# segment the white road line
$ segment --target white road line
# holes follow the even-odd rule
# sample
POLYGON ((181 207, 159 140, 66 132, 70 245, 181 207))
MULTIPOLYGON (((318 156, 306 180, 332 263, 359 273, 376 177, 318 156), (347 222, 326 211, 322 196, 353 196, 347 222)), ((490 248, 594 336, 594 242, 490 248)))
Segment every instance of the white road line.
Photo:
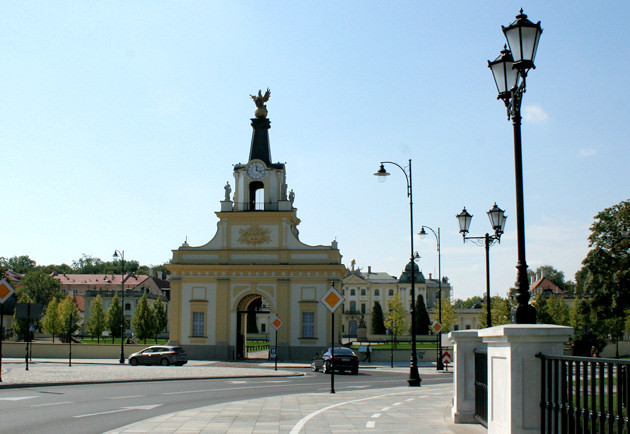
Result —
POLYGON ((1 396, 0 401, 4 400, 7 401, 17 401, 35 398, 38 396, 16 396, 14 397, 2 397, 1 396))
POLYGON ((241 380, 238 380, 234 381, 230 381, 231 384, 247 384, 247 381, 241 380))
POLYGON ((402 402, 399 402, 392 404, 392 406, 398 406, 402 404, 402 402))
POLYGON ((408 402, 412 401, 416 398, 410 398, 408 399, 404 400, 407 402, 408 402))
POLYGON ((197 393, 201 393, 222 391, 243 390, 252 389, 256 389, 273 388, 278 386, 270 385, 263 386, 256 386, 234 387, 211 389, 194 390, 171 392, 162 392, 161 395, 175 395, 197 393))
POLYGON ((105 398, 107 399, 114 400, 123 399, 140 398, 146 396, 144 395, 128 395, 130 396, 125 396, 111 397, 105 398))
POLYGON ((391 409, 391 407, 385 407, 383 408, 379 411, 383 412, 387 411, 391 409))
POLYGON ((381 415, 381 413, 375 413, 370 417, 373 418, 379 418, 381 415))
POLYGON ((75 418, 81 418, 100 415, 111 414, 121 412, 137 410, 149 410, 153 409, 162 405, 163 404, 156 404, 152 405, 147 405, 137 406, 123 407, 119 409, 100 412, 80 415, 72 416, 75 418))
POLYGON ((366 424, 366 428, 375 428, 375 421, 368 421, 366 424))
POLYGON ((63 402, 58 402, 42 404, 35 404, 29 406, 31 407, 45 407, 52 406, 69 404, 73 404, 75 402, 70 401, 67 401, 63 402))
POLYGON ((371 387, 371 385, 355 385, 351 386, 348 386, 348 388, 361 389, 371 387))

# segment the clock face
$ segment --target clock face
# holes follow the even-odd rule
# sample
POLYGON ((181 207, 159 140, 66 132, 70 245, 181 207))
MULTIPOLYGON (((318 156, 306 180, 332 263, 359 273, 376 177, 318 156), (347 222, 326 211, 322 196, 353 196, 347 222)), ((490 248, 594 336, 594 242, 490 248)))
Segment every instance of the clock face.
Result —
POLYGON ((265 171, 265 167, 262 163, 258 162, 254 162, 249 165, 249 166, 247 170, 248 175, 253 179, 261 179, 264 177, 265 171))

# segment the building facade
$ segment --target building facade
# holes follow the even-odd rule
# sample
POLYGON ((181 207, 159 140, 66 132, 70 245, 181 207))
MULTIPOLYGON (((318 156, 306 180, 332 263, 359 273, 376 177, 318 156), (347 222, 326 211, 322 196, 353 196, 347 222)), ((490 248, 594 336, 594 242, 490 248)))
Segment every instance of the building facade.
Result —
MULTIPOLYGON (((221 200, 216 233, 208 243, 194 248, 186 242, 173 251, 172 261, 168 267, 171 273, 170 340, 172 344, 183 345, 193 358, 227 360, 247 358, 247 315, 256 315, 258 324, 268 324, 277 316, 283 324, 272 336, 271 345, 276 346, 279 359, 309 360, 315 351, 327 345, 331 339, 331 314, 319 300, 333 284, 339 289, 346 270, 341 261, 341 255, 335 241, 327 245, 309 246, 299 241, 297 210, 294 206, 294 193, 287 188, 285 163, 272 163, 268 132, 270 124, 264 103, 269 94, 257 99, 256 118, 252 119, 252 137, 248 163, 233 165, 234 191, 228 182, 225 187, 225 197, 221 200), (261 320, 258 316, 266 316, 268 320, 261 320)), ((341 315, 335 315, 335 327, 340 337, 341 315)))

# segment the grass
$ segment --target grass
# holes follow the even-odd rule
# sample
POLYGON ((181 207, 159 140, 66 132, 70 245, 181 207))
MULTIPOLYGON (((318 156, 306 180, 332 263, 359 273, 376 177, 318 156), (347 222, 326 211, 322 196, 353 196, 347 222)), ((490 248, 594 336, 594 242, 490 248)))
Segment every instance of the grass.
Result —
MULTIPOLYGON (((100 338, 100 344, 121 344, 120 338, 114 338, 113 343, 111 337, 100 338)), ((82 343, 87 344, 99 344, 98 340, 95 338, 91 338, 87 337, 80 339, 82 343)), ((157 345, 163 345, 167 343, 169 339, 163 338, 157 340, 157 345)), ((156 345, 155 339, 147 339, 146 344, 147 346, 152 345, 156 345)), ((144 345, 144 340, 136 340, 135 344, 144 345)))
MULTIPOLYGON (((436 342, 426 342, 416 342, 416 349, 436 349, 437 347, 436 342)), ((391 350, 392 346, 392 342, 385 342, 383 343, 375 344, 371 344, 373 350, 391 350)), ((398 349, 411 350, 411 342, 397 342, 393 349, 398 349)), ((359 345, 352 345, 351 348, 355 350, 359 349, 359 345)))

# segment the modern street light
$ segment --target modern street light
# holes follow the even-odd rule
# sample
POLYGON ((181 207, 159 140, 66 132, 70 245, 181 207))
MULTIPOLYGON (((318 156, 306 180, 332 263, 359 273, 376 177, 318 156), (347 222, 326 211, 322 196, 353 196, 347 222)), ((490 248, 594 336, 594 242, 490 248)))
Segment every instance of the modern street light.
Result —
MULTIPOLYGON (((430 230, 434 235, 436 239, 437 244, 438 264, 438 322, 442 325, 442 294, 441 283, 442 279, 441 274, 441 260, 440 237, 440 229, 438 226, 437 232, 430 227, 426 226, 422 226, 419 234, 421 237, 425 237, 429 234, 425 230, 425 228, 430 230)), ((444 365, 442 359, 441 331, 437 333, 438 339, 437 370, 444 370, 444 365)))
POLYGON ((500 243, 500 238, 504 231, 505 222, 507 217, 504 212, 495 203, 492 209, 487 212, 491 225, 495 232, 494 236, 487 233, 483 236, 479 237, 471 237, 467 236, 471 222, 473 216, 469 214, 465 207, 461 213, 456 216, 458 220, 461 234, 462 234, 464 243, 468 240, 472 241, 476 244, 481 246, 485 245, 486 255, 486 288, 487 310, 486 323, 487 327, 492 327, 491 309, 490 286, 489 248, 497 242, 500 243))
POLYGON ((514 135, 517 227, 518 250, 517 275, 517 294, 516 324, 534 324, 536 320, 535 308, 528 303, 530 298, 525 249, 525 236, 521 132, 521 104, 523 95, 526 90, 526 79, 528 71, 535 67, 534 62, 542 30, 540 22, 536 24, 528 20, 522 9, 514 22, 506 27, 501 26, 510 49, 506 45, 498 57, 493 61, 488 61, 488 65, 492 72, 498 92, 498 99, 502 99, 506 105, 508 118, 512 119, 514 135))
POLYGON ((124 260, 124 251, 115 250, 113 256, 116 260, 119 256, 121 259, 121 337, 121 341, 120 356, 119 363, 123 365, 125 361, 124 352, 124 332, 125 328, 124 307, 124 260))
POLYGON ((416 325, 415 302, 415 263, 416 255, 414 250, 413 209, 412 174, 412 162, 410 158, 407 170, 395 162, 385 161, 381 162, 379 170, 374 175, 380 177, 380 180, 384 181, 386 176, 390 175, 384 167, 384 164, 391 164, 396 166, 404 173, 407 187, 407 195, 409 198, 410 220, 410 232, 411 254, 410 258, 411 274, 411 305, 410 309, 411 317, 411 341, 412 347, 411 352, 410 369, 408 381, 409 386, 420 386, 421 380, 418 370, 416 348, 416 325))

